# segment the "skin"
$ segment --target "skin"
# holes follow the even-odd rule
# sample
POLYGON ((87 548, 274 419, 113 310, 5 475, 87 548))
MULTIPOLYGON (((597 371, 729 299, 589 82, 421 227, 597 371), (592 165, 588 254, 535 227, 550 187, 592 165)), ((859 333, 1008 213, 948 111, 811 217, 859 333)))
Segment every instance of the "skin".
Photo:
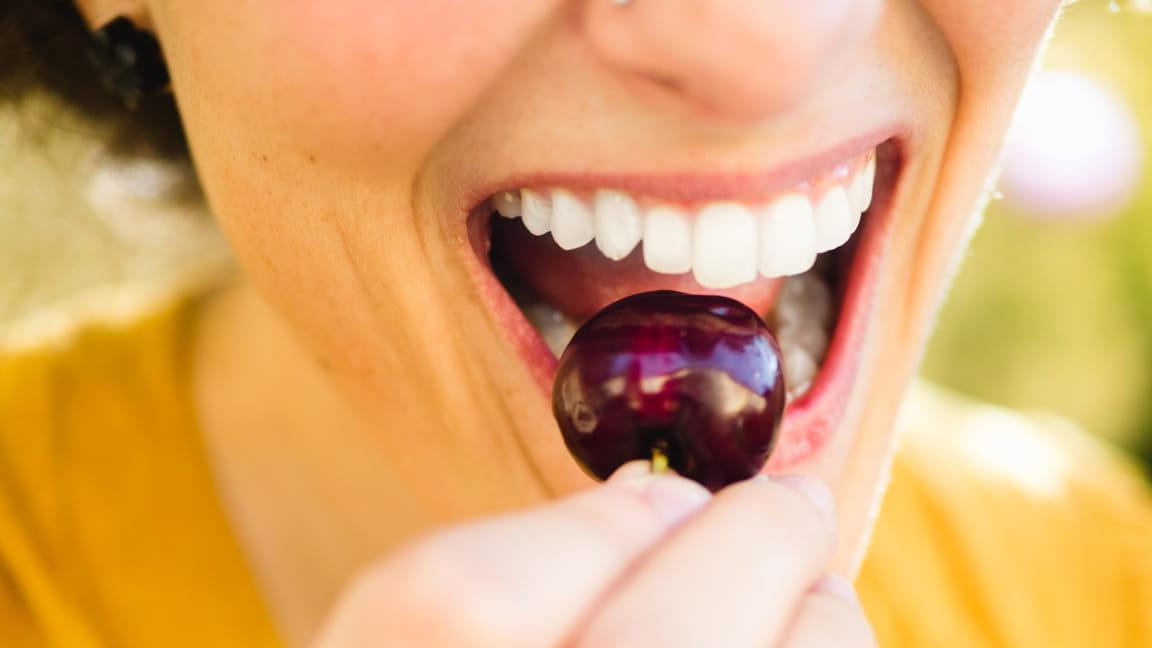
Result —
MULTIPOLYGON (((755 556, 772 565, 802 564, 782 589, 766 574, 726 600, 756 601, 760 609, 794 609, 716 645, 820 645, 804 628, 832 628, 834 645, 866 645, 869 632, 850 600, 813 586, 822 572, 855 573, 892 454, 891 422, 959 253, 967 241, 1008 120, 1060 3, 1056 0, 820 0, 819 7, 774 0, 639 0, 623 9, 606 0, 428 0, 420 2, 261 0, 206 2, 82 0, 80 6, 93 26, 122 13, 154 28, 163 45, 202 184, 245 272, 204 309, 195 354, 196 402, 224 501, 279 626, 296 644, 365 645, 350 638, 432 627, 494 594, 466 557, 494 546, 488 559, 552 576, 499 598, 523 617, 548 618, 586 642, 634 635, 661 640, 659 605, 690 609, 719 629, 731 626, 715 603, 658 593, 683 590, 698 577, 672 558, 686 551, 715 574, 733 574, 755 556), (523 366, 473 281, 474 255, 464 244, 462 190, 538 172, 724 173, 764 171, 821 151, 874 129, 898 126, 908 153, 894 207, 896 219, 875 300, 883 320, 870 334, 848 411, 822 451, 791 470, 828 484, 834 504, 822 507, 775 482, 752 482, 722 492, 676 529, 607 515, 640 486, 592 487, 563 449, 544 394, 523 366), (591 525, 626 537, 599 563, 565 543, 563 521, 590 515, 591 525), (561 605, 534 588, 565 581, 553 569, 561 555, 586 560, 598 583, 561 605), (404 594, 430 587, 474 593, 411 610, 398 606, 404 594), (810 529, 835 508, 840 522, 811 532, 814 542, 767 551, 787 530, 810 529), (543 556, 515 549, 533 532, 556 549, 543 556), (514 510, 522 513, 431 535, 434 528, 514 510), (635 562, 653 567, 614 578, 635 562)), ((477 616, 447 625, 445 645, 550 645, 556 636, 513 641, 506 625, 487 629, 477 616)))

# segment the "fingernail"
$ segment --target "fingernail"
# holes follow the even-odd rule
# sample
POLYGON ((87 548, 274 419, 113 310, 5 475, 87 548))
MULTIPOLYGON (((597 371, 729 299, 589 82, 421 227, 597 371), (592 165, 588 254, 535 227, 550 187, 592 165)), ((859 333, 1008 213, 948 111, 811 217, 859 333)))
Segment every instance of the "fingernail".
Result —
POLYGON ((632 490, 644 496, 650 503, 655 511, 672 526, 679 524, 705 506, 711 500, 712 494, 701 485, 673 474, 653 474, 647 462, 638 461, 626 464, 620 468, 609 478, 609 482, 632 490))
POLYGON ((606 481, 610 483, 651 475, 651 470, 650 463, 646 461, 636 460, 624 464, 618 468, 606 481))
POLYGON ((660 514, 674 527, 704 507, 711 499, 711 493, 701 485, 681 477, 662 475, 653 475, 645 487, 645 495, 660 514))
POLYGON ((852 584, 846 579, 836 574, 829 573, 824 575, 817 581, 813 587, 813 591, 830 595, 848 602, 858 607, 860 605, 858 596, 852 584))
POLYGON ((829 488, 820 480, 807 475, 797 474, 771 476, 772 481, 790 488, 803 495, 830 520, 835 520, 835 500, 829 488))

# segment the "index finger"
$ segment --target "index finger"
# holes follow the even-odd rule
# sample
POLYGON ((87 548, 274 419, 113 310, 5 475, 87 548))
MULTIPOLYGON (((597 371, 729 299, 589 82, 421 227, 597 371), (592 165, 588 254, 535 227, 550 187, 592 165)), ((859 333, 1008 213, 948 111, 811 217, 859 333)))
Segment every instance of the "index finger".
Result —
POLYGON ((580 647, 612 645, 676 647, 705 646, 765 646, 785 631, 801 598, 821 575, 833 549, 835 537, 834 503, 831 494, 819 481, 797 475, 771 479, 759 478, 730 486, 716 495, 713 501, 644 559, 629 578, 606 598, 604 608, 594 611, 594 619, 573 644, 580 647))
POLYGON ((686 517, 706 504, 711 496, 702 486, 673 475, 651 475, 646 466, 627 465, 605 484, 536 509, 506 515, 445 531, 401 553, 360 582, 340 607, 341 611, 324 634, 323 646, 373 646, 385 632, 388 646, 497 646, 511 648, 556 645, 571 633, 602 594, 637 557, 659 542, 686 517))

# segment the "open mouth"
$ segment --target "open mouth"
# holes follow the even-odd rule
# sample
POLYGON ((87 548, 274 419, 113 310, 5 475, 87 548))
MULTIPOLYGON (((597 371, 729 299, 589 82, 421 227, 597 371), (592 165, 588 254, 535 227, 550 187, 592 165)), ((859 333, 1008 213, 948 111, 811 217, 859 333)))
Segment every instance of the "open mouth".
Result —
POLYGON ((820 449, 846 410, 871 318, 873 295, 887 237, 891 199, 901 163, 899 142, 891 138, 821 157, 767 183, 671 178, 590 177, 548 177, 528 179, 491 193, 473 209, 468 221, 470 242, 484 272, 477 273, 488 304, 546 394, 550 392, 558 357, 579 326, 603 307, 630 294, 662 289, 701 294, 721 294, 741 301, 762 315, 781 347, 788 402, 777 447, 767 469, 780 470, 799 463, 820 449))

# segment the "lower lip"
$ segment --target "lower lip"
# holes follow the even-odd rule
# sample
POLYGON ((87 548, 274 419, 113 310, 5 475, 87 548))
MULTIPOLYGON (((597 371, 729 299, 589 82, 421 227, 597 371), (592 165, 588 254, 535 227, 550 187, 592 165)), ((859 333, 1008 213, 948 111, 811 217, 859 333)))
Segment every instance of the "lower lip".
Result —
MULTIPOLYGON (((877 193, 865 220, 845 288, 841 311, 829 350, 816 381, 807 393, 787 406, 781 428, 779 441, 766 467, 766 472, 779 473, 794 467, 816 454, 827 442, 846 411, 860 365, 864 344, 874 323, 874 298, 890 236, 893 198, 903 155, 896 140, 884 143, 885 155, 879 160, 887 177, 884 190, 877 193)), ((489 221, 474 214, 469 219, 469 240, 465 241, 467 265, 485 301, 546 398, 550 398, 558 361, 493 273, 486 257, 475 254, 473 250, 486 250, 489 221)))

